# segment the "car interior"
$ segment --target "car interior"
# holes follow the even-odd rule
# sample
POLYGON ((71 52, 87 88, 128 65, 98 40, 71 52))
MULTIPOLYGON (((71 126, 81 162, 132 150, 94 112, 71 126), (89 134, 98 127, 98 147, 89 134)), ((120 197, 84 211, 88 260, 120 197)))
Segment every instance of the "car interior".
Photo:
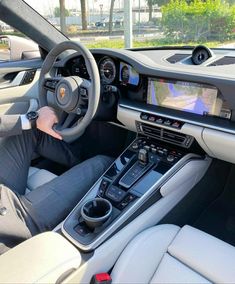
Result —
MULTIPOLYGON (((97 181, 61 224, 52 231, 40 234, 18 245, 0 256, 0 283, 89 283, 94 275, 101 273, 110 273, 113 283, 235 283, 235 167, 235 101, 234 97, 235 81, 235 50, 223 48, 209 48, 205 46, 164 47, 123 49, 99 48, 89 50, 81 43, 70 40, 22 0, 13 1, 0 0, 0 19, 23 33, 38 45, 38 57, 0 62, 0 114, 23 114, 30 110, 36 110, 41 106, 48 105, 55 108, 60 119, 55 129, 63 135, 64 140, 74 146, 80 155, 81 162, 100 154, 113 157, 114 161, 109 168, 97 181), (61 93, 66 89, 66 97, 61 93)), ((29 171, 26 194, 62 174, 69 169, 42 157, 34 156, 29 171)))

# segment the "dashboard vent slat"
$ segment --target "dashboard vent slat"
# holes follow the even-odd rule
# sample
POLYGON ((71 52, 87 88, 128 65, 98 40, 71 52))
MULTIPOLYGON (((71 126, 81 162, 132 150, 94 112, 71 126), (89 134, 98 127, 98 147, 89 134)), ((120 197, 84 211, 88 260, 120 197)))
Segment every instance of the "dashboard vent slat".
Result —
POLYGON ((150 125, 143 123, 136 121, 137 131, 145 135, 173 144, 188 148, 190 147, 193 141, 193 137, 185 134, 176 132, 166 129, 155 126, 150 125))
POLYGON ((208 65, 209 66, 215 66, 230 65, 235 64, 235 57, 229 56, 223 56, 225 57, 221 58, 214 62, 208 65))
POLYGON ((154 135, 155 137, 159 137, 160 139, 161 135, 161 130, 158 128, 149 127, 145 125, 142 125, 142 128, 143 132, 147 133, 145 134, 154 135))
POLYGON ((173 133, 171 133, 167 131, 163 131, 163 138, 164 140, 173 142, 180 143, 180 144, 184 142, 185 140, 185 135, 180 135, 173 133))
POLYGON ((188 54, 175 54, 166 59, 168 62, 174 64, 188 57, 190 55, 188 54))

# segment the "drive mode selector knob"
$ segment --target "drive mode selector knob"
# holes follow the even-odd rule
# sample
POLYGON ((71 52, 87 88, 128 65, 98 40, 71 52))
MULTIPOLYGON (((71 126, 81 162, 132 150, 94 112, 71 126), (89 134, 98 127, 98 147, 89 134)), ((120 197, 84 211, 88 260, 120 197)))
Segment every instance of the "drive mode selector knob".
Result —
POLYGON ((141 163, 146 164, 148 163, 148 154, 147 150, 143 149, 140 149, 138 155, 138 159, 141 163))
POLYGON ((174 156, 170 154, 170 155, 167 156, 167 160, 168 162, 172 162, 176 159, 175 158, 174 156))
POLYGON ((134 142, 132 145, 132 149, 137 150, 138 150, 139 146, 137 142, 134 142))

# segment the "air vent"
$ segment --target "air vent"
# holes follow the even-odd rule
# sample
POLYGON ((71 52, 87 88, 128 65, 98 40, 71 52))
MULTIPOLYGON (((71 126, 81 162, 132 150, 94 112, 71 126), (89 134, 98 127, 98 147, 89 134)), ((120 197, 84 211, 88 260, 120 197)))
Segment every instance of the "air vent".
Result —
POLYGON ((188 57, 190 55, 188 54, 175 54, 165 60, 169 61, 167 62, 174 64, 188 57))
POLYGON ((163 128, 158 127, 154 127, 154 126, 139 122, 136 122, 137 130, 137 131, 150 137, 152 137, 163 141, 169 143, 181 146, 187 148, 189 148, 191 145, 193 141, 193 137, 191 136, 180 133, 177 133, 173 131, 167 130, 163 128))
POLYGON ((235 64, 235 57, 230 56, 226 56, 214 62, 207 66, 215 66, 228 65, 235 64))
POLYGON ((185 142, 186 136, 183 134, 176 134, 176 133, 165 130, 163 130, 162 133, 162 139, 165 141, 178 144, 179 145, 180 145, 185 142))
POLYGON ((161 138, 161 129, 156 127, 157 128, 144 124, 142 124, 142 130, 144 133, 149 135, 152 136, 159 138, 161 138))

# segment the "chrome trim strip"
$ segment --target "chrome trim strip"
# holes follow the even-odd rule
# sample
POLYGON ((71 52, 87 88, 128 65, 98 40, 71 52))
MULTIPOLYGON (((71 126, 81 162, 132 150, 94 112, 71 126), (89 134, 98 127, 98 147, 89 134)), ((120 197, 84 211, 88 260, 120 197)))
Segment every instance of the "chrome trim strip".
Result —
MULTIPOLYGON (((135 110, 133 111, 143 112, 164 117, 177 120, 198 126, 205 127, 215 130, 217 130, 228 133, 233 134, 235 134, 235 130, 225 129, 221 127, 211 125, 204 123, 197 122, 192 120, 181 118, 176 116, 168 115, 163 114, 158 112, 152 111, 147 110, 143 108, 135 107, 127 105, 121 103, 120 105, 118 106, 126 109, 135 110)), ((143 122, 147 122, 149 121, 142 120, 140 117, 140 121, 143 122)), ((156 124, 156 126, 161 127, 161 125, 160 124, 156 124)), ((162 125, 163 127, 165 126, 163 125, 162 125)), ((173 127, 172 129, 174 130, 173 127)))
POLYGON ((89 191, 85 197, 81 200, 68 216, 65 220, 62 225, 62 233, 73 243, 79 248, 84 251, 90 251, 96 248, 102 243, 113 233, 130 217, 137 211, 154 192, 157 188, 158 189, 165 183, 178 171, 189 162, 194 159, 201 160, 200 156, 191 153, 186 155, 182 158, 165 174, 155 183, 151 186, 149 190, 141 197, 124 213, 119 217, 98 236, 94 241, 87 245, 84 245, 80 243, 72 237, 70 235, 64 228, 64 223, 69 219, 72 214, 78 215, 75 213, 83 203, 85 201, 89 198, 89 193, 97 194, 99 188, 99 184, 103 176, 103 174, 101 177, 89 191))

